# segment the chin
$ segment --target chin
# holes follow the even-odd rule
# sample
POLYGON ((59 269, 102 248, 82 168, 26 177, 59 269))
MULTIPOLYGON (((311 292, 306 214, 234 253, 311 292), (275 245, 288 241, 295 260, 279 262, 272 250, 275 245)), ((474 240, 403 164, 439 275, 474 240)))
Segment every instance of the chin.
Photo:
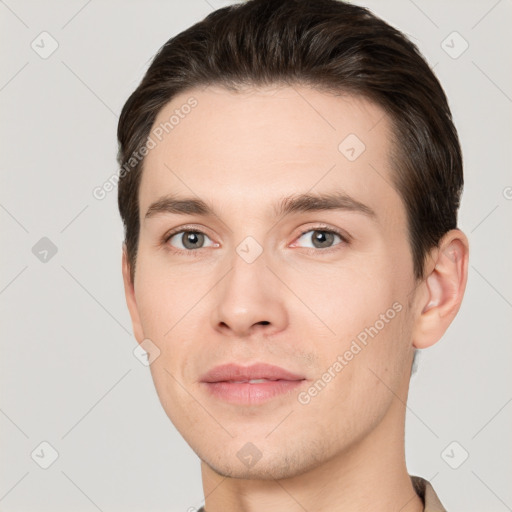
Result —
POLYGON ((243 447, 236 453, 230 454, 225 451, 214 456, 205 456, 201 453, 196 452, 202 462, 219 475, 230 478, 260 480, 278 480, 296 477, 313 469, 321 464, 325 460, 311 453, 306 453, 302 450, 298 450, 293 453, 274 453, 266 456, 261 452, 257 452, 255 447, 250 445, 243 447), (255 462, 248 459, 248 463, 242 462, 250 454, 260 458, 255 462))

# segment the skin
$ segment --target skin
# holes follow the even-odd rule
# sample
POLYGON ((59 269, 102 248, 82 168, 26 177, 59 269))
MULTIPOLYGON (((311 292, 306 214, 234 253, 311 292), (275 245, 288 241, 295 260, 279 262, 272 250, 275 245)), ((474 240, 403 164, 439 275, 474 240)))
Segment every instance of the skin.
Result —
POLYGON ((148 338, 161 351, 150 367, 156 390, 167 415, 200 459, 207 512, 375 510, 411 512, 423 510, 421 499, 415 494, 405 465, 404 442, 405 407, 414 348, 426 348, 440 339, 459 309, 467 278, 468 241, 460 230, 449 231, 427 257, 425 279, 415 281, 404 204, 391 182, 389 159, 392 137, 389 120, 377 104, 351 96, 334 96, 305 87, 276 87, 232 92, 213 86, 186 91, 173 99, 159 114, 154 127, 165 121, 193 95, 199 104, 146 156, 139 194, 141 228, 134 283, 130 281, 128 260, 123 252, 123 270, 126 298, 138 343, 148 338), (246 365, 265 361, 306 377, 300 388, 262 404, 234 405, 212 397, 200 382, 200 376, 215 366, 230 362, 246 365), (273 206, 288 195, 320 193, 341 192, 372 209, 375 215, 345 209, 298 212, 276 218, 273 206), (307 404, 299 403, 298 392, 307 390, 349 349, 353 340, 397 303, 402 308, 307 404), (162 212, 144 218, 150 205, 166 194, 204 200, 216 213, 211 216, 162 212), (352 162, 337 147, 349 134, 356 134, 367 149, 352 162), (191 249, 184 247, 182 233, 165 242, 165 234, 182 227, 208 235, 191 249), (263 251, 252 263, 247 263, 235 249, 250 235, 263 251), (236 454, 249 442, 262 457, 250 468, 236 454), (335 236, 320 249, 311 235, 337 228, 349 242, 335 236))

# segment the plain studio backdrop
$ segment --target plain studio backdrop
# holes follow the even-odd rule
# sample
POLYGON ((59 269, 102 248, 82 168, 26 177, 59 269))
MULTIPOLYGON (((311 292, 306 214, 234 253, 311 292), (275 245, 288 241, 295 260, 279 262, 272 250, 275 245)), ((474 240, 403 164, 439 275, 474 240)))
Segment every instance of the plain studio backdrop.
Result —
MULTIPOLYGON (((166 416, 158 400, 149 371, 133 353, 136 344, 124 298, 121 275, 122 226, 117 209, 117 188, 97 200, 92 192, 116 173, 116 126, 121 107, 140 80, 157 50, 171 37, 228 2, 216 0, 167 1, 6 0, 0 2, 1 76, 0 80, 1 160, 0 218, 2 229, 0 288, 0 309, 2 322, 0 428, 1 449, 0 510, 6 512, 123 511, 192 511, 203 503, 199 461, 166 416)), ((510 366, 512 351, 511 221, 512 217, 511 131, 512 108, 512 1, 506 0, 453 1, 401 0, 376 1, 359 2, 407 34, 425 55, 447 93, 463 148, 466 180, 459 225, 469 235, 471 251, 467 291, 460 313, 440 343, 421 353, 418 371, 412 378, 406 425, 406 453, 409 472, 430 479, 448 511, 512 511, 512 436, 512 392, 510 366)))

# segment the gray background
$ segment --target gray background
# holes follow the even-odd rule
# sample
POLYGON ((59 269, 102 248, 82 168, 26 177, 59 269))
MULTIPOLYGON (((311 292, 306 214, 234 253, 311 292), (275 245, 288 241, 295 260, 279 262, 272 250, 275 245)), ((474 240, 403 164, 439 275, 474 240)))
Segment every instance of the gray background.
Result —
MULTIPOLYGON (((132 353, 136 345, 124 299, 120 269, 122 229, 116 206, 116 189, 100 202, 91 192, 116 172, 116 125, 121 106, 141 79, 151 57, 167 39, 227 2, 210 0, 176 1, 37 1, 0 0, 1 224, 0 309, 2 321, 0 429, 1 436, 0 511, 186 511, 203 504, 199 460, 173 427, 158 402, 149 371, 132 353), (60 454, 47 470, 40 467, 53 461, 46 441, 60 454), (58 47, 52 55, 45 55, 56 40, 58 47), (46 236, 58 250, 53 256, 47 240, 46 236)), ((441 342, 421 354, 419 370, 412 379, 406 429, 407 460, 410 473, 429 478, 449 511, 512 511, 512 439, 511 332, 512 326, 511 245, 512 191, 511 159, 512 77, 511 0, 454 1, 399 0, 360 2, 406 33, 419 45, 447 91, 464 150, 466 184, 459 224, 471 240, 471 262, 466 296, 459 315, 441 342), (466 40, 470 47, 460 56, 466 40)))

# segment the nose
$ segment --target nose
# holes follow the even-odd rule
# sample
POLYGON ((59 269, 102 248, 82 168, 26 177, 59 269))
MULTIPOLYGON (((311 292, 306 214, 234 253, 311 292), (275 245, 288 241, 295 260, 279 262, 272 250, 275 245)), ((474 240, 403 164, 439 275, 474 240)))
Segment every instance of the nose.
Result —
POLYGON ((232 259, 231 269, 215 290, 215 301, 212 316, 212 324, 213 328, 224 335, 236 337, 248 337, 255 332, 268 335, 277 333, 285 329, 288 322, 288 317, 284 301, 285 299, 282 286, 279 286, 279 281, 266 265, 265 253, 261 254, 256 260, 250 263, 235 253, 232 259))

